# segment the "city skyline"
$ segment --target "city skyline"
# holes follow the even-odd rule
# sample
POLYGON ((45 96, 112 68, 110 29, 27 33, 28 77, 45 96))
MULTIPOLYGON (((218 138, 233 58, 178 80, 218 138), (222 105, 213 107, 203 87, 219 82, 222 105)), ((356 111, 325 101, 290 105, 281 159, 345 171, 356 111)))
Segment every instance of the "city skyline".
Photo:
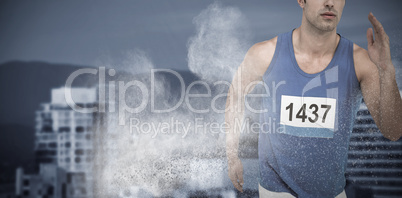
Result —
MULTIPOLYGON (((203 133, 192 129, 183 134, 164 134, 161 128, 154 129, 159 133, 147 133, 144 126, 161 126, 171 120, 181 121, 186 126, 196 126, 198 118, 202 118, 202 123, 223 123, 223 114, 196 114, 188 107, 201 109, 215 105, 224 108, 225 98, 192 98, 192 106, 182 105, 175 111, 165 114, 155 114, 149 110, 152 103, 147 103, 145 111, 136 114, 124 110, 120 112, 116 104, 134 107, 142 101, 138 89, 128 86, 128 82, 142 82, 144 86, 156 85, 156 109, 166 107, 177 102, 180 85, 172 73, 160 72, 151 84, 151 69, 172 69, 184 78, 185 94, 205 93, 207 85, 221 81, 229 82, 248 48, 254 44, 300 26, 302 11, 296 1, 220 0, 173 0, 131 1, 125 0, 112 3, 106 0, 96 1, 4 1, 0 3, 0 86, 5 92, 0 98, 0 169, 0 189, 5 189, 16 178, 20 195, 36 183, 25 184, 25 180, 34 181, 46 176, 45 183, 60 175, 60 183, 66 184, 70 173, 80 173, 92 165, 91 155, 97 151, 103 156, 96 159, 103 162, 102 167, 94 167, 95 178, 90 178, 94 189, 81 194, 105 196, 122 193, 128 197, 143 188, 145 195, 161 196, 166 192, 173 196, 216 196, 225 194, 229 197, 238 196, 227 175, 223 133, 203 133), (65 107, 64 87, 69 76, 79 69, 91 69, 100 75, 84 74, 75 79, 72 87, 80 89, 85 96, 76 103, 96 103, 97 93, 93 92, 96 86, 106 85, 106 96, 115 111, 102 118, 92 119, 90 115, 82 115, 71 110, 60 112, 50 109, 57 104, 65 107), (117 120, 129 123, 133 120, 142 125, 134 129, 129 125, 119 126, 117 120), (34 172, 31 165, 51 161, 53 165, 44 165, 34 172), (91 142, 96 138, 102 139, 96 149, 91 142), (106 81, 100 81, 101 67, 106 81), (93 137, 95 130, 101 131, 101 136, 93 137), (206 84, 188 85, 196 81, 201 81, 206 84), (209 194, 201 194, 215 188, 216 192, 209 194)), ((348 168, 349 180, 367 187, 366 192, 387 194, 387 189, 399 194, 400 177, 401 141, 392 144, 380 134, 367 109, 362 103, 351 138, 348 168)), ((371 12, 381 21, 391 40, 391 56, 396 68, 397 85, 402 89, 402 23, 401 1, 354 0, 347 1, 338 29, 339 33, 362 47, 367 48, 366 31, 371 25, 366 16, 371 12)), ((257 147, 258 133, 243 136, 240 156, 245 159, 245 167, 251 167, 245 173, 245 187, 250 196, 257 195, 257 147)), ((226 88, 211 86, 210 95, 220 97, 226 88)), ((257 115, 247 114, 246 118, 257 119, 257 115)), ((258 99, 253 104, 258 105, 258 99)))

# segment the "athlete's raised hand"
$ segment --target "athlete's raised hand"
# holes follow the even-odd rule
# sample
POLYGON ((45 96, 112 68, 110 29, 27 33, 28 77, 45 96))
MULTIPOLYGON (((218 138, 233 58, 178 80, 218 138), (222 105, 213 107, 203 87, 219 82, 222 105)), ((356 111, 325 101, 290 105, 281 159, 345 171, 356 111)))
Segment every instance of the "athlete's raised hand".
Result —
POLYGON ((243 192, 243 186, 244 182, 243 177, 243 166, 241 161, 238 157, 234 157, 228 160, 228 168, 229 174, 228 172, 229 177, 233 184, 235 188, 241 192, 243 192))
POLYGON ((370 28, 367 30, 368 52, 369 56, 372 62, 378 67, 379 71, 380 72, 390 70, 388 69, 394 70, 391 59, 389 38, 384 29, 382 25, 371 12, 368 17, 369 20, 373 26, 374 29, 370 28), (373 37, 373 29, 375 34, 375 40, 373 37))

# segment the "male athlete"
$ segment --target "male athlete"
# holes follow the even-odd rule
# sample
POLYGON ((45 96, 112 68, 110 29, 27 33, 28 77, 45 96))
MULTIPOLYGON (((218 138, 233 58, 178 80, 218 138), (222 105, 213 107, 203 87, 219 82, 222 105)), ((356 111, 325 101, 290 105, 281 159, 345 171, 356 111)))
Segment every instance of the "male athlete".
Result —
POLYGON ((235 126, 235 122, 243 119, 245 95, 251 90, 249 85, 261 80, 269 89, 269 95, 262 100, 262 110, 268 110, 260 115, 260 123, 267 123, 260 128, 258 148, 259 152, 259 189, 261 197, 345 197, 345 172, 350 135, 356 113, 363 98, 374 120, 384 137, 395 142, 402 136, 402 103, 395 77, 395 69, 391 61, 389 39, 379 21, 370 12, 368 19, 374 27, 367 30, 368 52, 335 32, 345 4, 345 0, 297 0, 303 11, 302 22, 300 27, 269 40, 256 44, 250 48, 232 81, 232 86, 228 93, 227 106, 235 107, 225 113, 225 120, 229 125, 226 143, 229 171, 229 177, 237 190, 243 191, 243 167, 238 155, 238 148, 240 132, 235 126))

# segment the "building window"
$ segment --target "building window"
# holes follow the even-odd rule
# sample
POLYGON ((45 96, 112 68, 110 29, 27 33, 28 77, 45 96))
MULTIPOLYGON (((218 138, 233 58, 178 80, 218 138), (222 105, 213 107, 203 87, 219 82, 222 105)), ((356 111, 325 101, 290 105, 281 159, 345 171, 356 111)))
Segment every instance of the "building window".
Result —
POLYGON ((48 139, 48 135, 41 135, 36 137, 38 138, 36 139, 41 140, 47 140, 48 139))
POLYGON ((28 179, 24 179, 23 184, 25 186, 29 186, 29 182, 30 183, 28 179))
POLYGON ((84 105, 88 108, 91 108, 96 107, 96 104, 92 103, 87 103, 84 105))
POLYGON ((76 155, 83 155, 84 153, 83 149, 76 149, 75 152, 76 155))
POLYGON ((81 126, 84 125, 84 121, 81 119, 75 119, 74 122, 75 122, 77 126, 81 126))
POLYGON ((50 113, 48 113, 42 112, 41 115, 42 118, 50 118, 51 117, 50 113))
POLYGON ((39 150, 40 149, 46 148, 46 144, 44 143, 39 143, 38 146, 39 150))
POLYGON ((70 148, 71 147, 71 143, 70 142, 66 142, 65 145, 65 147, 70 148))
POLYGON ((77 128, 76 126, 76 131, 77 133, 81 133, 84 132, 84 127, 80 126, 78 126, 77 128))
POLYGON ((23 193, 24 196, 29 196, 30 194, 29 190, 24 190, 23 193))
POLYGON ((68 164, 70 162, 70 158, 68 157, 66 157, 65 160, 68 164))
POLYGON ((76 163, 80 163, 81 162, 81 158, 80 157, 76 157, 75 160, 76 163))
POLYGON ((81 193, 84 195, 88 194, 87 193, 85 188, 81 188, 81 193))
POLYGON ((67 119, 59 119, 59 123, 62 125, 66 126, 70 125, 70 119, 66 118, 67 119))
POLYGON ((54 188, 55 187, 52 186, 48 187, 47 192, 48 195, 53 195, 54 193, 54 188))
POLYGON ((59 127, 59 132, 70 132, 70 127, 59 127))
POLYGON ((52 119, 43 119, 42 121, 43 123, 51 126, 53 122, 52 119))
POLYGON ((76 173, 75 176, 75 181, 78 183, 83 183, 81 184, 85 183, 86 180, 85 175, 84 173, 76 173))
POLYGON ((74 112, 74 117, 82 117, 84 115, 82 113, 78 112, 74 112))
POLYGON ((68 118, 70 115, 70 111, 60 111, 59 116, 62 117, 68 118))
POLYGON ((50 151, 46 150, 39 150, 35 151, 37 157, 43 158, 41 157, 46 157, 52 154, 50 151))
POLYGON ((52 126, 46 125, 43 126, 41 131, 44 133, 49 133, 53 132, 53 130, 52 126))
POLYGON ((62 198, 66 198, 67 196, 66 184, 64 182, 62 185, 62 191, 61 189, 62 193, 61 191, 62 197, 62 198))
POLYGON ((72 183, 72 173, 67 173, 67 183, 70 184, 72 183))
POLYGON ((88 140, 92 139, 91 138, 91 135, 90 134, 86 134, 85 138, 88 140))
POLYGON ((57 148, 57 143, 53 142, 48 144, 49 148, 57 148))

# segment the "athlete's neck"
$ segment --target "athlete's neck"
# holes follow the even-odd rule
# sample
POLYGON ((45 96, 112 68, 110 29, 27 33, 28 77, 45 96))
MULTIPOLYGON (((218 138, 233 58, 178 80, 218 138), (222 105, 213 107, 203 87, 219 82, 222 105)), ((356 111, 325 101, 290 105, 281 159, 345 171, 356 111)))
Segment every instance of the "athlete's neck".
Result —
POLYGON ((307 55, 319 58, 325 56, 334 54, 338 44, 340 38, 338 36, 335 29, 329 32, 321 32, 312 30, 312 28, 308 28, 303 25, 293 31, 293 45, 295 51, 300 52, 307 55))

